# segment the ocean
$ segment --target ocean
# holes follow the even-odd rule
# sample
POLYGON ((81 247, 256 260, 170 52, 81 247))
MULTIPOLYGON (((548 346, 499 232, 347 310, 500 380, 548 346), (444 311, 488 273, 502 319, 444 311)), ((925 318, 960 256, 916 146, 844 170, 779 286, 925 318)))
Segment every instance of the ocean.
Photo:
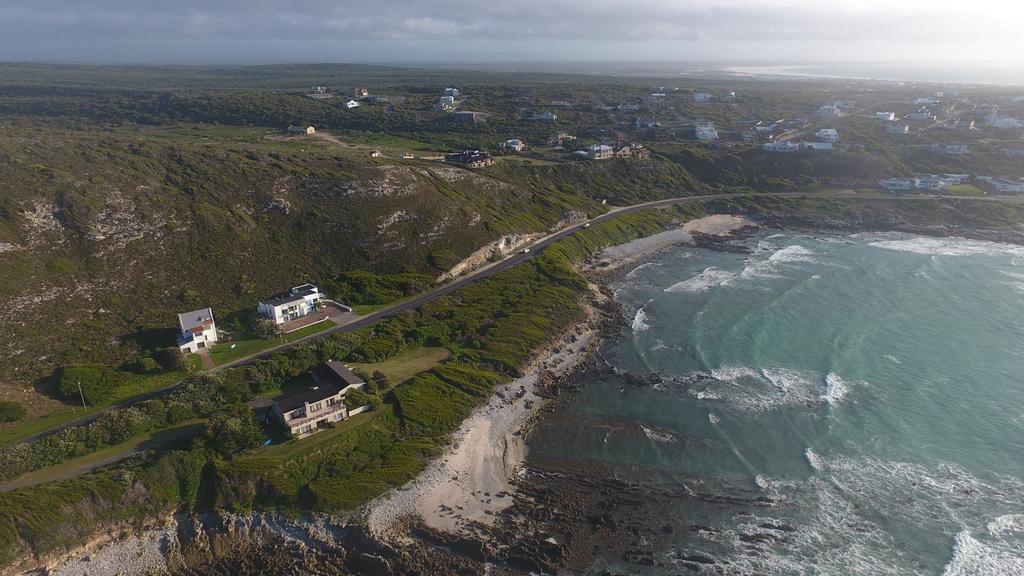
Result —
POLYGON ((1018 62, 877 62, 873 63, 842 63, 820 64, 735 66, 725 68, 726 72, 741 76, 755 75, 855 79, 953 84, 1024 86, 1024 63, 1018 62))
POLYGON ((656 567, 626 564, 617 553, 594 551, 592 573, 681 574, 674 550, 682 548, 717 559, 717 563, 684 566, 706 574, 910 575, 1024 575, 1024 247, 970 240, 919 237, 900 234, 807 235, 765 230, 747 241, 749 255, 688 247, 673 248, 632 269, 612 287, 628 317, 620 338, 605 343, 602 356, 616 371, 650 378, 651 385, 625 385, 619 376, 592 377, 557 413, 542 420, 527 439, 532 461, 599 463, 619 478, 641 480, 655 475, 675 478, 678 484, 722 495, 722 502, 686 498, 645 521, 675 520, 691 529, 665 538, 656 567), (729 496, 751 494, 762 499, 757 506, 729 496))

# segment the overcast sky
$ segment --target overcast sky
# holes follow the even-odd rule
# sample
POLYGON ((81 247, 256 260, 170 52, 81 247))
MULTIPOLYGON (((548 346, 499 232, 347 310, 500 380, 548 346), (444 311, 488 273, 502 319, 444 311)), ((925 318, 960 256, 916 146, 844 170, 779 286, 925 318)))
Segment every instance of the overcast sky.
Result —
POLYGON ((554 61, 670 61, 791 62, 917 60, 1024 60, 1024 0, 375 0, 0 0, 0 60, 195 63, 220 62, 281 62, 446 63, 554 61))

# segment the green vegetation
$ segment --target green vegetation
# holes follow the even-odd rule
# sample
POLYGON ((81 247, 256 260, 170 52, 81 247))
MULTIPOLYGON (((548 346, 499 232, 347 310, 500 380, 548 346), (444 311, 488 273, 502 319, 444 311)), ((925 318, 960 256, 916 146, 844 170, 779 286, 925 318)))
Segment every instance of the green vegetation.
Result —
POLYGON ((0 422, 15 422, 21 419, 25 416, 26 412, 25 408, 18 402, 13 401, 0 401, 0 422))
POLYGON ((376 378, 377 371, 385 376, 390 382, 396 384, 401 383, 419 373, 431 369, 446 360, 450 354, 447 348, 440 347, 419 347, 404 351, 380 362, 371 364, 361 363, 350 363, 350 368, 357 372, 372 374, 371 379, 376 378))
MULTIPOLYGON (((384 305, 423 292, 433 286, 435 280, 430 276, 419 274, 376 274, 364 271, 352 271, 341 274, 325 284, 325 289, 338 301, 351 305, 384 305)), ((448 258, 440 262, 434 257, 436 253, 431 255, 430 263, 442 270, 453 264, 448 258)))
POLYGON ((325 331, 337 325, 330 319, 284 334, 276 336, 271 339, 256 339, 220 342, 210 349, 210 356, 215 365, 219 366, 250 355, 255 354, 273 347, 292 342, 325 331))
POLYGON ((58 390, 63 398, 73 401, 81 401, 87 404, 97 404, 109 399, 113 395, 115 390, 127 380, 128 376, 105 366, 92 365, 90 366, 76 366, 66 367, 61 370, 59 378, 58 390))

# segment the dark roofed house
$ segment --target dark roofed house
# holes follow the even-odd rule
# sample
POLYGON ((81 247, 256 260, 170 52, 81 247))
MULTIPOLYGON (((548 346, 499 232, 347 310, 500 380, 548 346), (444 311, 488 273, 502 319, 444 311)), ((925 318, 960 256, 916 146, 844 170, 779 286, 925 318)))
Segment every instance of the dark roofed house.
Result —
POLYGON ((466 150, 457 153, 447 154, 444 158, 444 162, 459 164, 471 168, 478 168, 487 166, 493 163, 493 158, 489 153, 478 150, 466 150))
POLYGON ((307 388, 279 396, 273 399, 273 411, 282 424, 289 428, 293 435, 300 438, 319 431, 326 423, 344 420, 357 411, 350 412, 344 402, 344 397, 349 391, 363 388, 366 384, 341 362, 329 361, 315 367, 311 374, 315 384, 307 388))

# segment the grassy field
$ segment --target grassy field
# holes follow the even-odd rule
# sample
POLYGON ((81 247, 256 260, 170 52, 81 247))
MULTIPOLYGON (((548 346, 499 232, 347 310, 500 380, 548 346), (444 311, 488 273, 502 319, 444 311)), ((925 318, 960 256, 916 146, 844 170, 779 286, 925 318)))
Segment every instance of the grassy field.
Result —
POLYGON ((256 339, 219 343, 210 349, 210 356, 216 366, 224 364, 262 351, 278 345, 295 341, 304 337, 319 333, 337 325, 329 319, 322 322, 315 324, 306 327, 270 340, 256 339))
POLYGON ((982 196, 986 195, 986 192, 976 186, 968 184, 962 184, 960 185, 952 185, 947 188, 946 193, 953 195, 968 196, 982 196))
POLYGON ((131 378, 128 383, 117 388, 111 398, 103 402, 84 409, 80 406, 66 406, 55 412, 45 416, 26 420, 4 430, 0 431, 0 445, 12 443, 37 433, 86 415, 101 412, 112 405, 132 397, 173 385, 185 377, 186 372, 178 371, 172 371, 151 376, 131 378))
POLYGON ((428 370, 440 364, 450 356, 449 349, 436 347, 419 347, 401 353, 386 360, 376 363, 352 363, 348 365, 353 369, 359 370, 367 374, 371 374, 375 371, 379 371, 385 374, 392 385, 396 385, 420 373, 428 370))

